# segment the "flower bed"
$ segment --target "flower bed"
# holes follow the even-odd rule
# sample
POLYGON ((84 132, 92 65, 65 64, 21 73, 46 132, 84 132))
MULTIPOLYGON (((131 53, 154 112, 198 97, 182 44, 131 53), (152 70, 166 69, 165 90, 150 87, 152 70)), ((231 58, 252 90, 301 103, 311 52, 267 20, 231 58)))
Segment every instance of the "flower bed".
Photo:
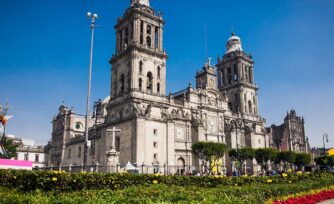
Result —
POLYGON ((3 187, 17 188, 25 191, 39 189, 46 191, 52 190, 65 191, 72 191, 86 189, 123 189, 132 186, 158 184, 185 186, 191 186, 208 187, 213 188, 219 186, 238 186, 262 184, 272 185, 275 184, 290 184, 307 181, 322 180, 334 181, 334 174, 327 173, 315 174, 302 173, 292 174, 292 173, 268 177, 257 177, 249 176, 235 177, 213 176, 198 177, 196 176, 169 176, 149 175, 117 174, 87 173, 67 173, 60 171, 36 171, 14 170, 0 170, 0 182, 3 187))
POLYGON ((272 202, 271 200, 266 203, 269 204, 316 204, 316 203, 332 199, 334 199, 334 186, 329 186, 331 187, 324 188, 317 190, 312 190, 308 192, 299 193, 297 194, 283 197, 272 202))
POLYGON ((300 192, 320 192, 311 190, 325 188, 321 190, 334 190, 334 188, 330 188, 334 183, 334 174, 324 173, 311 174, 305 173, 289 173, 276 176, 266 177, 251 177, 247 176, 235 177, 213 176, 200 177, 192 176, 170 176, 148 175, 114 174, 80 173, 67 173, 60 171, 30 171, 0 170, 0 203, 225 203, 264 203, 270 199, 277 198, 268 203, 272 204, 276 200, 280 200, 284 201, 290 198, 292 193, 296 196, 305 196, 300 192))

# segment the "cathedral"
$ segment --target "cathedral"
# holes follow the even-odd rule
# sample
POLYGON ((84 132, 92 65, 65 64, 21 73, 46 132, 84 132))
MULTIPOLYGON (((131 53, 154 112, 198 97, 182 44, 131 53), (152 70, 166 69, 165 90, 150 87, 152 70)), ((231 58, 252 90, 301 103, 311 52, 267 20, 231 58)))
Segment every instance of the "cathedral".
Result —
MULTIPOLYGON (((148 173, 160 171, 170 174, 180 169, 190 171, 196 170, 200 171, 202 163, 191 153, 191 145, 198 141, 210 141, 224 143, 230 148, 239 148, 246 147, 259 148, 270 147, 273 140, 265 126, 265 121, 259 114, 257 88, 254 78, 254 62, 252 56, 243 50, 241 39, 233 33, 227 41, 226 48, 217 59, 216 65, 212 64, 210 59, 195 75, 196 85, 188 84, 184 89, 174 93, 166 93, 166 63, 168 56, 164 49, 163 34, 165 22, 161 13, 157 13, 150 5, 149 0, 131 0, 129 6, 122 17, 118 18, 115 28, 116 38, 116 49, 110 60, 111 72, 110 97, 96 102, 94 106, 94 115, 89 122, 88 164, 93 165, 97 163, 101 166, 125 166, 128 162, 138 166, 155 166, 148 173)), ((53 126, 52 139, 48 146, 49 152, 48 164, 55 166, 82 165, 85 141, 84 132, 84 117, 76 114, 65 106, 61 106, 58 114, 53 120, 53 126)), ((259 167, 255 161, 247 161, 247 168, 254 172, 259 172, 259 167)), ((227 154, 221 164, 230 171, 233 166, 227 154)))
POLYGON ((310 153, 311 149, 309 144, 308 139, 305 134, 305 128, 304 126, 305 122, 304 118, 297 115, 295 110, 293 109, 289 111, 284 119, 284 121, 281 125, 277 126, 273 124, 269 129, 268 127, 268 132, 272 141, 272 146, 282 151, 293 151, 299 153, 310 153))

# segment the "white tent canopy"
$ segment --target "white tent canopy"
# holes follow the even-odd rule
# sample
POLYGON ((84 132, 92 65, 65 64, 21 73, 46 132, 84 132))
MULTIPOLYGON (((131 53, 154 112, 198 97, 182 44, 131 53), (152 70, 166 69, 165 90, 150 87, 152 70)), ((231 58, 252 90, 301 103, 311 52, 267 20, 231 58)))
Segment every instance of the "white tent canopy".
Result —
POLYGON ((129 162, 128 162, 124 168, 126 170, 131 170, 129 171, 133 170, 135 170, 138 169, 134 166, 129 162))

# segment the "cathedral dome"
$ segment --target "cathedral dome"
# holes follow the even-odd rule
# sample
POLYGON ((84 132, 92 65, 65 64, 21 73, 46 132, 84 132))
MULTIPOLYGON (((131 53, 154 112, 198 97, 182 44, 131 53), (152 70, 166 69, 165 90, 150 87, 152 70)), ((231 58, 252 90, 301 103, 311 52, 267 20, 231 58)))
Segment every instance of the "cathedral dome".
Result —
POLYGON ((147 6, 148 6, 149 8, 150 4, 149 0, 131 0, 130 2, 132 7, 135 3, 136 3, 147 6))
POLYGON ((102 104, 107 104, 110 100, 110 96, 106 97, 102 102, 102 104))
POLYGON ((228 53, 236 51, 243 51, 242 46, 241 40, 237 35, 236 37, 235 33, 232 33, 230 38, 228 39, 226 47, 226 53, 228 53))

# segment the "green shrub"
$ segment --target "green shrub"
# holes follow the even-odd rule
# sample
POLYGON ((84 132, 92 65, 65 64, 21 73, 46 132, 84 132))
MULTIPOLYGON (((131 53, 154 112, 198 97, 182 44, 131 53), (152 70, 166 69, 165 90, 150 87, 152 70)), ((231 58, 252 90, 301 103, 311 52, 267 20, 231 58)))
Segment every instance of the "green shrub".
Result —
POLYGON ((115 174, 93 173, 69 173, 54 171, 36 171, 14 170, 0 170, 0 184, 4 187, 14 188, 26 191, 30 191, 38 189, 45 191, 73 191, 89 189, 109 189, 114 190, 127 188, 133 186, 149 186, 155 183, 161 184, 181 186, 190 186, 210 188, 214 188, 218 186, 239 186, 264 184, 268 185, 275 184, 285 184, 318 180, 324 180, 334 182, 334 174, 328 173, 321 173, 317 174, 309 173, 287 174, 283 176, 280 175, 268 177, 234 177, 212 176, 199 177, 195 176, 167 176, 149 175, 143 174, 139 175, 129 174, 115 174))

